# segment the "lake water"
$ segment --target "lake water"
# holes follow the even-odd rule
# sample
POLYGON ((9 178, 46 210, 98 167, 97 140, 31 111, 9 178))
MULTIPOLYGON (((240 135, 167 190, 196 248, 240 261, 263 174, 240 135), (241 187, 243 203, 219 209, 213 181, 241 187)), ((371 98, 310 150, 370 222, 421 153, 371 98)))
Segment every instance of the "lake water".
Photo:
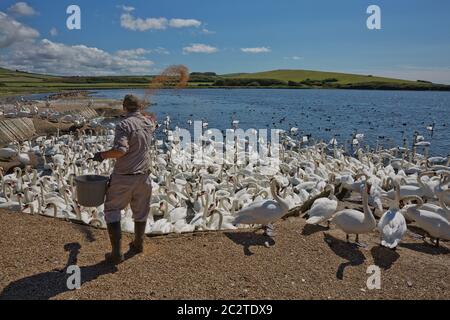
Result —
MULTIPOLYGON (((374 146, 378 142, 385 146, 403 145, 403 137, 411 144, 415 130, 424 136, 426 140, 431 142, 430 154, 446 156, 450 153, 450 92, 377 91, 347 90, 298 90, 276 89, 187 89, 185 90, 161 90, 150 100, 158 104, 150 108, 161 121, 166 115, 170 115, 173 126, 187 127, 187 120, 207 119, 210 128, 226 129, 231 127, 232 117, 240 121, 239 127, 243 129, 278 128, 288 130, 292 127, 298 127, 303 134, 311 134, 314 139, 324 139, 327 143, 335 134, 339 144, 345 143, 351 139, 352 132, 365 133, 364 142, 374 146), (426 128, 435 122, 435 128, 432 137, 426 128)), ((145 90, 102 90, 92 93, 96 97, 122 99, 126 93, 133 93, 143 97, 145 90)))

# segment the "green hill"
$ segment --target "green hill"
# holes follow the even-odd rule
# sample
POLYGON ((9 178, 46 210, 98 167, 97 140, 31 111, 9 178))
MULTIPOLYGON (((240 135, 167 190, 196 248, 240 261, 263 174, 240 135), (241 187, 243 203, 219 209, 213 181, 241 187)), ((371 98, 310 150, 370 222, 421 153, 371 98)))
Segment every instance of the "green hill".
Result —
POLYGON ((362 89, 395 90, 429 90, 450 91, 450 86, 438 84, 434 84, 428 81, 419 80, 415 81, 388 78, 369 75, 363 75, 342 73, 305 70, 276 70, 256 73, 239 73, 222 75, 222 80, 215 82, 216 86, 275 87, 308 88, 341 89, 362 89))
POLYGON ((151 80, 152 76, 112 76, 90 77, 80 77, 76 76, 72 77, 55 76, 30 73, 21 71, 16 71, 0 68, 0 96, 14 95, 35 93, 58 92, 65 90, 101 89, 130 88, 146 88, 151 80))
POLYGON ((342 73, 332 72, 328 72, 305 70, 273 70, 275 71, 270 71, 254 73, 248 73, 224 75, 224 77, 245 79, 275 79, 285 81, 293 81, 297 82, 306 81, 306 79, 323 81, 329 79, 336 79, 338 84, 352 84, 372 82, 406 83, 407 84, 415 83, 414 81, 377 77, 370 75, 362 75, 342 73))
MULTIPOLYGON (((395 90, 433 90, 450 91, 450 86, 435 84, 425 81, 412 81, 380 77, 369 75, 363 75, 329 72, 302 70, 276 70, 267 72, 249 73, 238 73, 223 75, 218 75, 212 72, 192 72, 189 84, 190 88, 230 87, 269 88, 283 88, 306 89, 311 88, 334 89, 372 89, 395 90)), ((96 76, 83 77, 75 76, 67 77, 37 74, 0 68, 0 96, 50 92, 58 92, 66 90, 101 89, 136 88, 147 88, 153 76, 96 76)))

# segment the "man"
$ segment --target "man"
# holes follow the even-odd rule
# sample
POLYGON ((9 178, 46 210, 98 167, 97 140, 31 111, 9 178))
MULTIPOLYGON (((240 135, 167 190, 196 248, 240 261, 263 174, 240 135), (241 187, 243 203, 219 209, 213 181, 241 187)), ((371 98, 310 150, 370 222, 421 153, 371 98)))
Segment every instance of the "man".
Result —
POLYGON ((116 126, 114 144, 111 150, 95 154, 93 160, 100 162, 106 159, 117 159, 116 163, 111 176, 109 187, 106 194, 105 207, 105 218, 112 248, 112 252, 106 255, 106 260, 111 263, 120 264, 124 259, 121 249, 121 211, 130 205, 132 211, 135 228, 135 239, 130 245, 130 251, 137 254, 143 252, 143 244, 152 191, 151 180, 149 176, 150 160, 149 148, 154 128, 154 124, 152 120, 140 112, 145 104, 133 95, 126 95, 123 102, 123 108, 126 113, 125 119, 116 126))

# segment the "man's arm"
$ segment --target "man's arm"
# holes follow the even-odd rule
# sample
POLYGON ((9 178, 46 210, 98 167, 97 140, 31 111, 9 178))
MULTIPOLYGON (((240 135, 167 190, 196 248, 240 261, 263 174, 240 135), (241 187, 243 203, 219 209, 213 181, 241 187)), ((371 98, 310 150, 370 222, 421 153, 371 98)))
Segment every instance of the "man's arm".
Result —
POLYGON ((103 152, 100 153, 102 158, 102 159, 106 160, 107 159, 119 159, 125 155, 127 153, 120 150, 112 149, 111 150, 103 152))
POLYGON ((115 137, 112 149, 103 152, 99 152, 95 154, 93 160, 100 162, 107 159, 119 159, 125 155, 128 151, 129 147, 128 140, 128 134, 120 125, 116 127, 115 137))

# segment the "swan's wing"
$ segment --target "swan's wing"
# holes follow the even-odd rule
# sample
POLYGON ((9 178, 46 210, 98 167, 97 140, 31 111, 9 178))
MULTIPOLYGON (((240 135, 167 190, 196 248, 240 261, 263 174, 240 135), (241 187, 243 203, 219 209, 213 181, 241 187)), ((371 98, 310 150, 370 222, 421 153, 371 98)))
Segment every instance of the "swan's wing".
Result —
POLYGON ((183 207, 179 207, 174 209, 169 213, 171 222, 177 222, 177 221, 185 219, 187 215, 187 209, 183 207))
POLYGON ((335 214, 332 219, 332 222, 341 227, 341 228, 347 226, 345 225, 350 225, 359 224, 363 222, 364 218, 364 213, 361 212, 353 209, 346 209, 335 213, 335 214))
POLYGON ((336 200, 331 200, 327 198, 321 198, 316 200, 309 211, 310 218, 305 222, 308 224, 317 224, 327 220, 331 218, 336 211, 338 204, 336 200))
POLYGON ((404 217, 402 213, 398 211, 387 211, 382 217, 379 222, 378 227, 381 233, 381 245, 390 248, 395 248, 401 240, 407 229, 406 222, 404 217))
POLYGON ((237 213, 237 215, 233 223, 236 224, 266 224, 272 222, 271 220, 275 218, 281 209, 279 205, 276 201, 270 200, 260 202, 259 201, 251 204, 237 213))

